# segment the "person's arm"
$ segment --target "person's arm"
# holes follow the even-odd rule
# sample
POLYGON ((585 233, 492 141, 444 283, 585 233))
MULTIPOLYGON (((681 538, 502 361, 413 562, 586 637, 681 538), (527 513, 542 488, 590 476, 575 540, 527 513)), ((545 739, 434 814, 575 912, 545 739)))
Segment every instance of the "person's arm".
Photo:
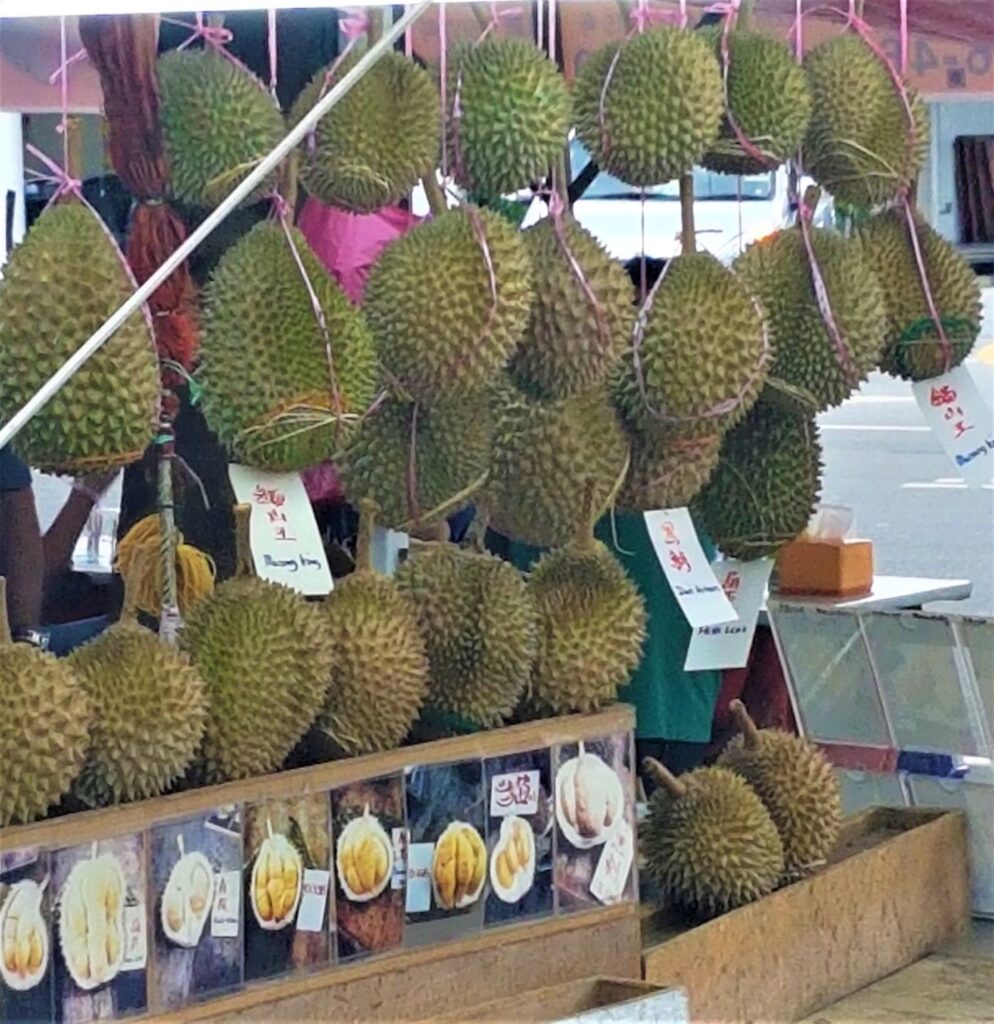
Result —
POLYGON ((45 534, 44 539, 45 581, 46 585, 70 568, 73 553, 78 540, 88 520, 92 510, 116 474, 112 473, 106 476, 88 478, 76 481, 69 497, 45 534))
POLYGON ((7 579, 8 616, 12 633, 16 636, 19 630, 40 628, 41 619, 44 573, 44 548, 37 516, 34 495, 30 486, 16 490, 0 492, 0 570, 7 579))

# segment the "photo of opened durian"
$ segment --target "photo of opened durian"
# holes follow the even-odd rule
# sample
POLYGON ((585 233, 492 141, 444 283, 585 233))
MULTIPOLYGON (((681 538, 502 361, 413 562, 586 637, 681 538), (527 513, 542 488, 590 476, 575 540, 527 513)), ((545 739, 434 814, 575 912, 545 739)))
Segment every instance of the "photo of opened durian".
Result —
POLYGON ((443 832, 435 846, 432 865, 432 882, 435 901, 438 907, 447 910, 461 910, 473 905, 481 895, 486 875, 487 857, 486 847, 480 834, 473 825, 461 821, 451 823, 443 832))
POLYGON ((185 853, 183 837, 179 835, 177 841, 181 856, 172 869, 163 894, 161 904, 161 921, 164 933, 168 939, 176 945, 186 948, 195 948, 199 942, 212 907, 214 884, 214 874, 207 856, 200 852, 185 853))
POLYGON ((50 942, 49 930, 43 916, 42 903, 48 879, 39 883, 29 878, 12 885, 0 905, 0 976, 10 989, 20 992, 26 991, 38 985, 43 978, 48 966, 50 942))
POLYGON ((284 834, 274 832, 267 822, 268 837, 260 845, 252 871, 251 884, 251 903, 256 920, 261 928, 268 931, 276 931, 284 928, 294 920, 301 896, 302 864, 300 854, 284 834))
POLYGON ((505 818, 501 824, 500 837, 490 859, 490 877, 493 890, 500 900, 510 904, 518 902, 530 891, 534 882, 536 862, 535 836, 530 823, 522 817, 512 815, 505 818))
POLYGON ((346 825, 338 839, 336 851, 336 867, 339 881, 347 898, 355 902, 367 902, 374 899, 382 893, 391 879, 393 868, 393 850, 390 838, 379 820, 371 814, 367 803, 362 815, 354 819, 346 825))
POLYGON ((578 755, 564 762, 558 770, 556 778, 556 814, 563 836, 577 849, 588 849, 604 844, 624 815, 625 804, 622 784, 615 771, 596 754, 585 750, 584 743, 580 742, 578 755))

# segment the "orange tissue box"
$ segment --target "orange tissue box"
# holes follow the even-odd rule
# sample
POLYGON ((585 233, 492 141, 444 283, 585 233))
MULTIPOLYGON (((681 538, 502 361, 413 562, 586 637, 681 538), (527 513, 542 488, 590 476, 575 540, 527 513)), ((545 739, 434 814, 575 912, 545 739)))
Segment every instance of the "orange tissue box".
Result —
POLYGON ((780 552, 776 564, 779 593, 787 595, 815 595, 835 597, 858 597, 871 593, 873 580, 873 546, 871 541, 855 539, 806 539, 802 537, 785 546, 780 552))

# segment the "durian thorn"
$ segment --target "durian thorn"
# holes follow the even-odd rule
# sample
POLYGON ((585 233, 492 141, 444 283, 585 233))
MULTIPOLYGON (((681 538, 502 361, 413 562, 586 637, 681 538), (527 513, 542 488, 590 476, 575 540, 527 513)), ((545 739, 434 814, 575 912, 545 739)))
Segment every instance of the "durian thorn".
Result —
POLYGON ((6 592, 6 578, 0 575, 0 646, 12 644, 12 636, 9 625, 6 592))
POLYGON ((751 717, 744 703, 738 699, 729 702, 729 710, 736 724, 738 731, 742 734, 745 746, 749 749, 756 749, 760 742, 760 731, 751 717))
POLYGON ((651 757, 645 757, 642 762, 643 768, 654 780, 659 786, 665 789, 676 799, 681 799, 686 795, 687 789, 686 784, 682 782, 667 769, 662 763, 651 757))
POLYGON ((251 521, 252 509, 250 504, 235 504, 234 510, 236 543, 236 577, 249 577, 255 574, 254 561, 251 548, 251 521))
POLYGON ((356 542, 355 557, 355 570, 359 572, 363 571, 367 572, 372 571, 372 544, 378 510, 375 502, 369 498, 365 498, 360 503, 359 523, 356 542))

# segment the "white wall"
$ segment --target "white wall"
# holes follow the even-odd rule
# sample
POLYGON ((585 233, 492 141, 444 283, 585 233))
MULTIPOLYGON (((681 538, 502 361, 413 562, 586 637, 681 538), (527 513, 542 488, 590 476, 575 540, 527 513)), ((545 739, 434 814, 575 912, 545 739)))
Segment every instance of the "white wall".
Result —
POLYGON ((13 239, 16 244, 23 236, 25 228, 23 147, 22 142, 22 119, 20 113, 0 112, 0 267, 5 262, 7 254, 6 249, 6 203, 7 191, 12 190, 16 195, 13 239))

